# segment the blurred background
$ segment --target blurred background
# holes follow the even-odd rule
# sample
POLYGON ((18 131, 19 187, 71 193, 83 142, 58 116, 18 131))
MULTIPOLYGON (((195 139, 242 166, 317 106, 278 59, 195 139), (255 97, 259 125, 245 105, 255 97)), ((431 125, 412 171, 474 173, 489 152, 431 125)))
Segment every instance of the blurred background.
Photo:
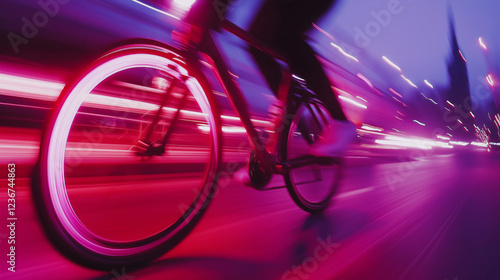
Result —
MULTIPOLYGON (((170 279, 496 279, 500 277, 500 206, 499 174, 500 118, 500 41, 499 20, 500 2, 493 0, 474 1, 350 0, 339 1, 307 34, 308 40, 317 52, 347 115, 358 127, 358 137, 347 153, 345 174, 340 191, 325 214, 312 216, 296 207, 283 186, 283 178, 272 178, 275 189, 259 192, 234 181, 230 175, 245 162, 250 151, 245 131, 220 86, 210 75, 222 111, 224 142, 224 167, 228 175, 202 222, 184 242, 148 267, 137 270, 120 268, 107 272, 89 270, 67 260, 53 248, 42 232, 31 196, 31 175, 38 158, 41 137, 51 110, 65 84, 106 51, 130 39, 143 38, 172 44, 171 34, 188 11, 191 1, 165 0, 72 0, 3 0, 0 4, 0 164, 4 166, 1 178, 7 178, 7 164, 16 163, 17 193, 17 262, 15 274, 6 270, 8 231, 0 231, 0 246, 3 263, 0 273, 2 279, 170 279)), ((169 193, 160 191, 166 185, 190 186, 207 154, 200 139, 182 142, 193 133, 205 135, 196 118, 186 118, 186 123, 196 123, 200 130, 179 130, 173 158, 151 160, 146 165, 128 154, 127 144, 133 143, 144 130, 141 118, 148 114, 135 110, 124 118, 113 118, 111 113, 95 122, 84 120, 86 130, 113 126, 114 132, 96 146, 96 152, 74 166, 74 205, 98 231, 121 238, 138 232, 136 224, 161 220, 162 212, 156 210, 163 202, 144 193, 148 190, 167 197, 169 193), (121 142, 112 146, 111 140, 119 138, 121 142), (165 172, 175 164, 176 171, 165 172)), ((274 98, 242 41, 231 34, 221 32, 214 35, 247 98, 256 124, 263 129, 269 126, 267 111, 274 98)), ((229 8, 228 19, 244 28, 249 26, 263 1, 237 0, 229 8)), ((7 191, 3 191, 1 206, 7 208, 7 191)), ((94 113, 107 104, 96 100, 94 113)), ((6 222, 7 209, 2 209, 0 217, 6 222)), ((86 136, 75 134, 76 143, 86 136)))

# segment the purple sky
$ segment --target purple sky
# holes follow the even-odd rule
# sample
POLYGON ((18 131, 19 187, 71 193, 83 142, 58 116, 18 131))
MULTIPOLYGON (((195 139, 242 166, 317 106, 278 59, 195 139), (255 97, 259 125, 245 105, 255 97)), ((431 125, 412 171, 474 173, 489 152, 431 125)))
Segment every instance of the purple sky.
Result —
MULTIPOLYGON (((448 81, 447 67, 450 49, 449 34, 448 1, 423 0, 350 0, 343 2, 326 16, 321 24, 323 28, 333 35, 340 41, 354 47, 355 53, 365 54, 383 63, 381 57, 385 55, 400 67, 405 76, 411 79, 419 88, 425 86, 423 81, 427 80, 436 85, 446 85, 448 81), (379 31, 371 33, 369 44, 361 45, 354 40, 357 27, 366 33, 366 27, 370 26, 370 22, 376 20, 372 13, 379 13, 383 10, 387 11, 390 4, 398 8, 396 14, 391 14, 391 18, 381 26, 379 31)), ((485 77, 488 72, 487 59, 484 50, 478 45, 478 37, 483 37, 489 48, 490 67, 500 58, 500 33, 499 28, 500 1, 492 0, 475 1, 471 0, 460 0, 458 1, 449 1, 455 19, 457 36, 460 47, 467 60, 472 93, 479 84, 479 80, 485 77)))

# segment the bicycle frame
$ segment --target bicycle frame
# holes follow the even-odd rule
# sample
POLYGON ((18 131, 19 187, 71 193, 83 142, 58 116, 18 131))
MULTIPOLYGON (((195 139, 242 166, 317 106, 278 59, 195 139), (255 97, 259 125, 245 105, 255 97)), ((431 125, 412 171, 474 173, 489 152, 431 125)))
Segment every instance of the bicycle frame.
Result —
MULTIPOLYGON (((226 64, 226 60, 220 51, 209 30, 206 29, 201 42, 196 46, 200 53, 205 54, 206 61, 211 64, 215 70, 214 73, 223 87, 225 92, 242 122, 246 130, 257 157, 265 170, 272 173, 275 172, 281 173, 281 168, 277 164, 273 155, 276 150, 276 143, 268 150, 259 135, 257 130, 251 121, 248 105, 243 93, 238 84, 233 78, 231 73, 226 64)), ((222 23, 221 28, 238 37, 262 51, 281 61, 287 62, 285 58, 280 54, 255 38, 247 32, 225 19, 222 23)), ((283 76, 277 98, 285 104, 292 79, 292 73, 286 69, 283 69, 283 76)))

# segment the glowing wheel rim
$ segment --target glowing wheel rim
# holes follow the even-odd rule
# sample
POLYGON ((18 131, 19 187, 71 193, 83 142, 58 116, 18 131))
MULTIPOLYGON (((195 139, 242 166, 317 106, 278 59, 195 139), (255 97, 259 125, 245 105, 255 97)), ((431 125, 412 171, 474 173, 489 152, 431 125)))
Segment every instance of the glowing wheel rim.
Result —
MULTIPOLYGON (((55 214, 61 226, 77 243, 91 251, 100 254, 110 256, 126 256, 140 253, 152 249, 168 240, 186 226, 198 213, 210 193, 209 181, 204 182, 203 192, 198 195, 191 207, 179 220, 158 234, 138 241, 126 242, 118 242, 103 239, 90 232, 77 216, 73 209, 66 190, 64 166, 65 151, 70 130, 76 115, 86 96, 105 79, 118 72, 129 69, 142 67, 155 69, 163 71, 178 79, 182 76, 189 73, 180 62, 159 55, 146 53, 132 53, 113 58, 92 69, 79 81, 66 98, 59 111, 48 139, 50 139, 46 152, 46 174, 51 203, 55 214)), ((195 78, 189 77, 184 83, 196 100, 209 125, 212 136, 212 156, 217 157, 218 153, 214 151, 218 142, 216 122, 212 113, 210 104, 201 85, 195 78)), ((216 165, 218 158, 214 158, 212 166, 216 165)), ((166 51, 159 48, 157 50, 166 51)))

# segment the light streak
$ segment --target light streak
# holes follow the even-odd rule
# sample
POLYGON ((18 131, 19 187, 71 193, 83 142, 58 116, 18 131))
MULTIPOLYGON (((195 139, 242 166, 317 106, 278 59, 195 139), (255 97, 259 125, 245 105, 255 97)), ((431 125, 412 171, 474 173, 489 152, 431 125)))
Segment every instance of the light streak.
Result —
POLYGON ((401 72, 401 68, 385 56, 382 56, 382 59, 388 64, 392 67, 399 71, 400 72, 401 72))
POLYGON ((461 57, 464 61, 465 62, 467 63, 467 61, 465 57, 461 51, 460 49, 459 52, 459 53, 461 57))
POLYGON ((140 1, 136 0, 131 0, 134 2, 141 5, 154 11, 165 15, 175 19, 180 20, 180 18, 176 16, 161 10, 144 3, 140 1))
POLYGON ((186 10, 189 10, 196 0, 174 0, 174 4, 186 10))
POLYGON ((400 76, 409 84, 413 87, 416 88, 418 88, 411 80, 407 78, 403 75, 400 76))
POLYGON ((399 93, 393 89, 391 88, 389 88, 390 93, 391 92, 397 96, 401 98, 403 98, 403 96, 399 93))
POLYGON ((345 52, 341 47, 337 45, 332 42, 331 41, 331 45, 339 51, 340 53, 348 58, 349 58, 357 62, 359 62, 359 60, 355 57, 345 52))
POLYGON ((358 73, 357 76, 358 77, 371 87, 373 88, 374 87, 372 83, 370 82, 368 78, 367 78, 363 75, 360 73, 358 73))
POLYGON ((486 80, 490 86, 493 86, 491 87, 495 86, 495 83, 491 74, 489 74, 486 76, 486 80))
POLYGON ((478 41, 479 41, 480 46, 485 50, 487 50, 487 47, 482 37, 479 37, 478 41))
POLYGON ((416 120, 413 120, 414 122, 422 126, 426 126, 427 125, 423 123, 416 120))
POLYGON ((366 124, 363 124, 361 128, 362 129, 370 131, 374 131, 381 132, 384 130, 381 128, 366 124))
POLYGON ((469 145, 469 142, 455 141, 450 141, 449 144, 456 146, 465 146, 469 145))
POLYGON ((363 109, 367 109, 367 106, 359 103, 351 99, 344 96, 338 95, 339 99, 346 102, 361 108, 363 109))

